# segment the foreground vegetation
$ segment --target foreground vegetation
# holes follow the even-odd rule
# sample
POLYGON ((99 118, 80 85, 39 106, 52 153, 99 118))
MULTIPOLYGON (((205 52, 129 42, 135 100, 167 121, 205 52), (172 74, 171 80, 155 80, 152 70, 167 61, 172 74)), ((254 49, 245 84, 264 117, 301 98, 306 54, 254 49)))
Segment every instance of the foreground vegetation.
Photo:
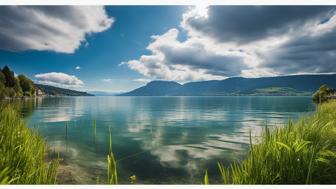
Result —
MULTIPOLYGON (((272 129, 266 128, 259 144, 252 144, 252 139, 247 159, 240 162, 236 162, 225 168, 222 163, 218 163, 220 173, 224 184, 336 184, 336 126, 336 101, 330 101, 330 102, 319 105, 316 111, 313 115, 303 118, 294 124, 290 120, 285 127, 272 129)), ((209 183, 209 179, 205 173, 204 183, 209 183)))
POLYGON ((58 160, 53 160, 47 163, 46 156, 47 149, 44 140, 40 137, 38 133, 26 127, 23 120, 18 117, 20 117, 12 106, 5 106, 0 109, 0 184, 56 184, 56 175, 58 164, 58 160))

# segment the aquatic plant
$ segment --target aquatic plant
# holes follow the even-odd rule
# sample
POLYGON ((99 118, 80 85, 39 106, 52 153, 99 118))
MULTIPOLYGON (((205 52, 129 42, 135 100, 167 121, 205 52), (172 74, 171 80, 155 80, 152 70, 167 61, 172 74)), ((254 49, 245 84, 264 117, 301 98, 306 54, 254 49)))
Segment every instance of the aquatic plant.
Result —
POLYGON ((107 156, 107 175, 108 181, 107 179, 108 184, 118 184, 117 166, 117 163, 112 150, 112 139, 111 128, 109 128, 109 152, 107 156))
POLYGON ((206 185, 209 185, 209 179, 207 170, 206 169, 205 173, 203 181, 204 179, 204 183, 202 184, 206 185))
POLYGON ((56 175, 58 164, 58 160, 56 159, 46 162, 46 146, 45 142, 37 132, 28 128, 15 110, 15 108, 10 104, 0 108, 0 184, 56 184, 56 175))
POLYGON ((318 106, 314 114, 304 117, 294 124, 290 120, 285 127, 277 127, 270 130, 267 126, 259 144, 252 144, 252 138, 250 135, 250 149, 247 158, 239 162, 234 162, 226 168, 220 163, 218 163, 219 170, 224 184, 335 184, 336 170, 336 101, 332 101, 318 106))

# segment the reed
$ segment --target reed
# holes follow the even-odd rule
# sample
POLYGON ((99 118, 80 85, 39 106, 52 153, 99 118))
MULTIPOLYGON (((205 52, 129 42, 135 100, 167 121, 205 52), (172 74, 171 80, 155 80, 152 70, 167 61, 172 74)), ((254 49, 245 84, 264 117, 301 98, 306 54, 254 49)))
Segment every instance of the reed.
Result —
POLYGON ((35 131, 26 127, 23 120, 10 104, 0 108, 0 184, 56 184, 56 175, 58 164, 58 160, 56 159, 46 163, 46 157, 47 151, 45 142, 41 137, 35 129, 35 131))
POLYGON ((219 170, 224 184, 336 184, 336 126, 336 101, 332 101, 318 106, 316 112, 310 116, 304 117, 294 124, 289 120, 285 127, 278 127, 271 130, 266 127, 259 144, 252 144, 252 138, 250 135, 250 149, 247 158, 239 162, 234 162, 226 168, 220 163, 218 163, 219 170))
POLYGON ((107 179, 108 184, 118 184, 117 164, 117 163, 112 150, 112 137, 111 128, 109 128, 109 152, 107 156, 107 175, 108 181, 107 179))
POLYGON ((204 185, 209 185, 209 179, 207 170, 205 171, 204 180, 203 178, 204 181, 204 185))

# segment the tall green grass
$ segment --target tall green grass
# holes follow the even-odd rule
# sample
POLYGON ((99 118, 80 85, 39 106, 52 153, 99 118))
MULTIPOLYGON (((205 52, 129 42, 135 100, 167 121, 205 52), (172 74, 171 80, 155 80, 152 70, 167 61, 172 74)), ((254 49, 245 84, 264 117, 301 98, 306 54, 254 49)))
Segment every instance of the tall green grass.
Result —
POLYGON ((247 158, 240 162, 234 162, 228 167, 224 167, 222 163, 218 163, 219 170, 224 184, 336 184, 336 101, 332 101, 318 106, 316 112, 310 116, 304 117, 294 124, 290 120, 285 127, 272 129, 266 128, 261 138, 261 142, 257 144, 253 144, 250 135, 250 149, 247 158))
POLYGON ((0 181, 1 184, 56 184, 56 175, 58 164, 58 160, 53 160, 50 162, 45 161, 47 151, 45 141, 41 138, 37 132, 26 127, 24 122, 19 115, 11 105, 7 105, 0 108, 0 181))

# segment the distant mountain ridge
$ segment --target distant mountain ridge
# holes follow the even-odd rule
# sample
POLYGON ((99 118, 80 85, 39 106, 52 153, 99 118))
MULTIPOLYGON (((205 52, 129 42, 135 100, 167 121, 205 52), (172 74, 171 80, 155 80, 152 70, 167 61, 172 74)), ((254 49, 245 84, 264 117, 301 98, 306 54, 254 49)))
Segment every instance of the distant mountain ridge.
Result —
POLYGON ((73 90, 56 87, 47 85, 37 84, 33 84, 44 94, 42 95, 51 96, 95 96, 91 94, 84 92, 73 90))
POLYGON ((293 95, 310 95, 319 88, 322 84, 326 84, 332 88, 336 88, 336 74, 331 74, 325 75, 299 75, 283 76, 271 77, 251 78, 235 77, 222 80, 214 80, 194 82, 185 83, 183 85, 173 81, 153 81, 144 86, 120 95, 123 96, 212 96, 241 95, 293 95))

